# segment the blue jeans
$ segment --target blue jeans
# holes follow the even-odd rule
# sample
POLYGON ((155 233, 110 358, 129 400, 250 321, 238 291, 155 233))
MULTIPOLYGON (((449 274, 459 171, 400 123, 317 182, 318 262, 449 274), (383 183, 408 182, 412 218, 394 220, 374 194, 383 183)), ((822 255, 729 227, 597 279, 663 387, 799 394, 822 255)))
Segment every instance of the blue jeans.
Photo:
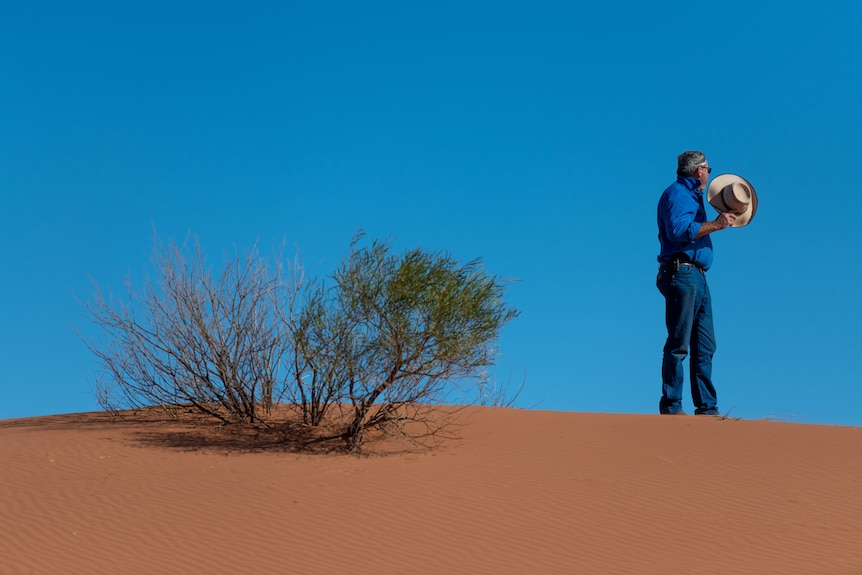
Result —
POLYGON ((696 414, 717 410, 717 396, 712 380, 712 360, 716 349, 711 298, 705 274, 692 265, 679 265, 678 269, 671 263, 661 267, 655 283, 666 300, 666 323, 668 335, 663 351, 662 372, 662 395, 659 406, 661 413, 674 413, 682 410, 682 397, 684 382, 683 362, 689 353, 691 395, 696 414))

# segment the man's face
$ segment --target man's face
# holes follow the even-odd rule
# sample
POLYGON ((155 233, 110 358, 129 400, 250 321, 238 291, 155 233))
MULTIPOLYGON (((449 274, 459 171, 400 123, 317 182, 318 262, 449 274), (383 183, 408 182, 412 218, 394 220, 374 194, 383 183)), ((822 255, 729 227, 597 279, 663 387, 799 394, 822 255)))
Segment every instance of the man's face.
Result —
POLYGON ((705 165, 699 166, 697 169, 697 177, 701 183, 699 190, 703 190, 706 188, 709 177, 709 173, 711 172, 711 168, 708 166, 708 162, 704 162, 705 165))

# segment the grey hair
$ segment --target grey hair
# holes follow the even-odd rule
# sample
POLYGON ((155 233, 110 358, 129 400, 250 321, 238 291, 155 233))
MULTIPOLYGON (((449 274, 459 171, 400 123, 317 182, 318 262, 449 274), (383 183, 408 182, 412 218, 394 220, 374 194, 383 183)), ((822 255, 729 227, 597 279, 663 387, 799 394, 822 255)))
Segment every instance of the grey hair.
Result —
POLYGON ((706 164, 706 159, 704 154, 699 151, 688 151, 681 153, 678 157, 678 161, 677 176, 695 176, 697 168, 706 164))

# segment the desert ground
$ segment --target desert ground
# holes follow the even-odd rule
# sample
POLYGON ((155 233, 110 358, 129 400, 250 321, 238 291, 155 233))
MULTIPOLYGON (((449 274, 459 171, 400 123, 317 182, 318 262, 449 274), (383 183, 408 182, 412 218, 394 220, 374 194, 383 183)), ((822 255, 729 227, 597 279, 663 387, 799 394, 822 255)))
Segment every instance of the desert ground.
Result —
POLYGON ((317 451, 296 445, 249 441, 185 423, 161 421, 148 412, 74 414, 0 421, 0 575, 39 574, 463 574, 789 574, 862 575, 862 428, 811 425, 780 421, 743 421, 710 417, 575 413, 477 407, 467 412, 457 435, 433 449, 420 449, 393 439, 380 443, 363 456, 317 451))

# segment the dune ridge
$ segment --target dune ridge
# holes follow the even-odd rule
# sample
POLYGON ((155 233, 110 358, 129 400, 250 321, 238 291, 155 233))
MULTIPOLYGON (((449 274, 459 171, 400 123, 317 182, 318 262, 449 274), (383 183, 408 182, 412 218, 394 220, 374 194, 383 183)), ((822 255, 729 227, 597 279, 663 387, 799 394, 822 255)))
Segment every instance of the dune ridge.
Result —
POLYGON ((783 422, 472 408, 458 438, 430 451, 407 450, 388 456, 321 455, 280 450, 240 450, 166 439, 194 435, 201 430, 127 414, 119 421, 106 414, 83 414, 0 421, 0 575, 71 573, 350 573, 359 574, 527 573, 862 574, 862 429, 783 422))

